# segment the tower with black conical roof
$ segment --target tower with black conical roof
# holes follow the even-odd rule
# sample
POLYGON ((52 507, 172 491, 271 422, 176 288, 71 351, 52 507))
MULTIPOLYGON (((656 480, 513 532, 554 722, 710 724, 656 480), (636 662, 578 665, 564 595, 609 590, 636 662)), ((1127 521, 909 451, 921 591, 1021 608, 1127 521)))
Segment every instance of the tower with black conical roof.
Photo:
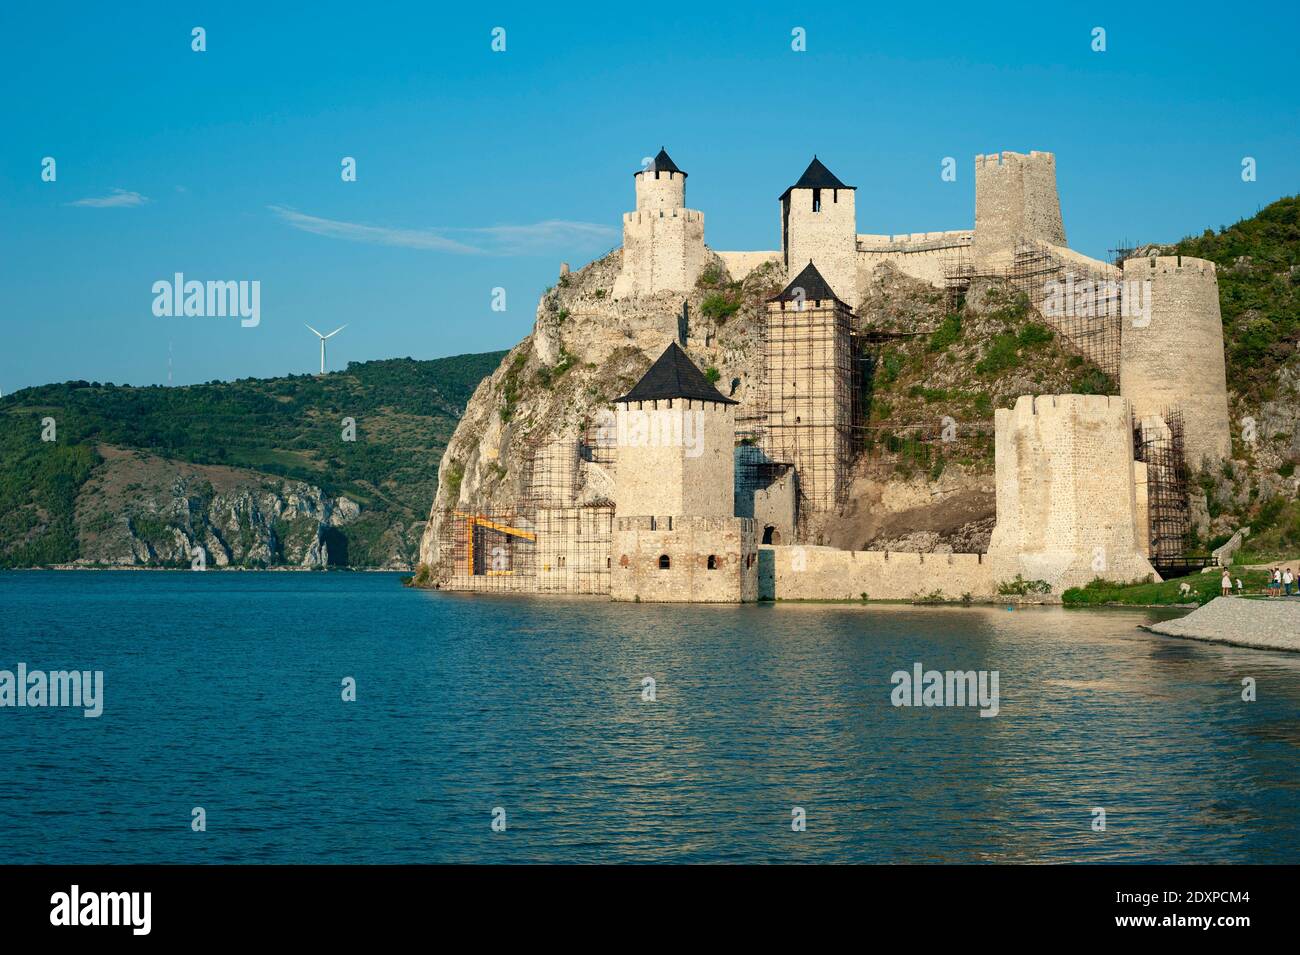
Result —
POLYGON ((815 156, 801 177, 780 196, 782 247, 787 278, 794 279, 810 259, 838 297, 851 306, 856 306, 859 299, 858 285, 855 187, 846 185, 815 156))
POLYGON ((657 155, 644 161, 642 169, 634 173, 636 209, 623 216, 622 265, 612 293, 615 299, 668 291, 684 295, 690 291, 704 268, 706 260, 703 213, 685 207, 685 183, 687 175, 662 147, 657 155))

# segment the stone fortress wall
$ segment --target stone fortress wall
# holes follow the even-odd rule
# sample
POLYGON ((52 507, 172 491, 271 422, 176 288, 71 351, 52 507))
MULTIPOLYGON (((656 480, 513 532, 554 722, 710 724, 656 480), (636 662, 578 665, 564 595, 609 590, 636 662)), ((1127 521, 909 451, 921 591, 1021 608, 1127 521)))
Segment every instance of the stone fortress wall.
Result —
POLYGON ((990 598, 997 592, 988 559, 982 554, 851 551, 819 546, 795 545, 791 546, 759 546, 758 599, 809 600, 860 600, 865 593, 870 600, 906 600, 941 592, 943 599, 958 599, 967 594, 977 600, 990 598))
POLYGON ((615 517, 613 542, 613 568, 611 576, 611 599, 622 601, 673 602, 750 602, 758 599, 754 520, 746 518, 706 518, 675 516, 615 517))
MULTIPOLYGON (((1057 273, 1076 268, 1081 280, 1123 279, 1127 295, 1140 282, 1150 315, 1125 314, 1120 337, 1119 396, 1027 395, 996 413, 997 520, 987 555, 847 551, 796 543, 795 502, 807 477, 794 447, 772 461, 795 465, 780 480, 740 504, 735 477, 735 406, 685 399, 618 405, 621 430, 634 412, 647 420, 649 431, 670 432, 683 412, 703 415, 695 437, 702 453, 653 441, 619 446, 608 566, 610 596, 623 600, 730 601, 764 599, 907 599, 939 592, 946 598, 988 599, 1013 578, 1046 581, 1054 594, 1101 577, 1120 581, 1156 576, 1150 561, 1146 466, 1134 460, 1133 426, 1168 428, 1159 417, 1175 407, 1183 412, 1189 463, 1228 456, 1230 440, 1217 281, 1212 263, 1185 257, 1130 258, 1120 269, 1068 249, 1057 194, 1054 155, 1036 151, 975 157, 975 229, 893 235, 857 234, 854 188, 792 188, 781 198, 782 251, 717 252, 734 281, 770 262, 781 264, 789 282, 811 262, 834 292, 852 307, 860 303, 868 275, 882 262, 942 288, 954 258, 987 270, 1004 268, 1030 244, 1049 251, 1057 273), (756 527, 780 523, 780 540, 756 541, 756 527)), ((703 214, 685 208, 685 172, 637 173, 636 210, 624 216, 624 248, 614 299, 691 290, 711 253, 703 245, 703 214)), ((581 587, 580 577, 598 578, 598 560, 591 567, 565 568, 557 587, 581 587)), ((830 425, 839 409, 809 406, 811 424, 830 425)), ((631 303, 608 302, 611 315, 631 303)))
POLYGON ((990 540, 988 558, 995 581, 1009 581, 1017 577, 1050 582, 1054 593, 1101 578, 1129 581, 1156 574, 1143 552, 1146 542, 1139 531, 1131 405, 1126 397, 1063 395, 1020 396, 1013 409, 996 410, 996 524, 990 540))

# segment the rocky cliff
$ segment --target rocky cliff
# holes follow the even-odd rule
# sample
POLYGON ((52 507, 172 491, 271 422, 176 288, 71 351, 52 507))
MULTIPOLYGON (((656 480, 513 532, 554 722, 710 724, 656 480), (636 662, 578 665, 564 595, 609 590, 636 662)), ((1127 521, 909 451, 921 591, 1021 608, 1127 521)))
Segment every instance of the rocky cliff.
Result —
MULTIPOLYGON (((577 271, 563 275, 539 300, 533 332, 506 355, 497 370, 477 387, 440 463, 437 493, 420 549, 420 561, 434 568, 438 561, 439 532, 444 516, 454 509, 473 509, 490 513, 509 511, 525 489, 530 461, 537 452, 558 441, 575 439, 612 400, 630 388, 669 342, 678 337, 680 320, 686 324, 688 354, 716 380, 720 390, 743 402, 757 391, 762 369, 758 316, 764 299, 779 290, 779 274, 774 265, 758 269, 740 282, 734 281, 719 258, 711 254, 703 279, 681 307, 681 297, 668 293, 614 302, 611 295, 622 259, 617 250, 577 271)), ((577 479, 577 499, 608 494, 608 478, 598 466, 583 461, 577 479)))
MULTIPOLYGON (((870 412, 848 507, 810 530, 811 541, 855 549, 888 546, 927 551, 984 550, 993 522, 991 418, 994 406, 1009 406, 1022 391, 1053 392, 1106 384, 1095 367, 1072 353, 1043 326, 1036 325, 1026 303, 999 289, 979 288, 958 311, 942 292, 904 276, 886 263, 873 274, 868 300, 858 313, 858 331, 880 333, 866 348, 870 412), (918 429, 935 438, 948 418, 958 422, 961 438, 941 459, 918 455, 918 429)), ((724 394, 741 401, 740 416, 761 405, 764 382, 762 334, 766 300, 782 288, 783 271, 776 261, 764 263, 738 282, 715 255, 685 303, 671 292, 613 302, 610 295, 621 261, 617 251, 561 279, 541 297, 533 330, 477 388, 441 462, 437 493, 420 549, 420 562, 436 569, 443 521, 454 510, 507 514, 529 489, 529 462, 554 442, 575 440, 610 401, 630 388, 664 347, 685 330, 687 353, 724 394)), ((608 495, 609 479, 597 464, 583 461, 575 480, 576 500, 608 495)))
MULTIPOLYGON (((362 509, 347 497, 330 497, 312 485, 237 468, 189 464, 102 445, 97 450, 102 460, 78 494, 75 509, 81 555, 72 565, 126 567, 191 566, 193 555, 200 550, 206 567, 288 567, 321 568, 348 564, 347 537, 339 531, 358 520, 362 509)), ((402 559, 395 547, 393 562, 402 559)))

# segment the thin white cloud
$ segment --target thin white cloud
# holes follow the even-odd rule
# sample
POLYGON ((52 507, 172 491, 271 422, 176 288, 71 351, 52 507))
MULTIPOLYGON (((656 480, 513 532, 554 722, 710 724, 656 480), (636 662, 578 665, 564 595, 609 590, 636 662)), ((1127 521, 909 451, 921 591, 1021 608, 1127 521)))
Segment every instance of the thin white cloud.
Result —
POLYGON ((344 240, 469 255, 509 255, 538 253, 561 246, 588 245, 609 241, 619 235, 616 229, 602 225, 564 220, 549 220, 537 223, 476 228, 440 228, 410 229, 376 226, 317 217, 279 206, 269 206, 272 212, 293 228, 310 233, 344 240), (451 238, 452 233, 464 239, 451 238))
POLYGON ((98 197, 89 197, 73 201, 66 204, 71 206, 99 208, 132 207, 149 203, 149 199, 137 192, 114 188, 108 196, 98 197))
POLYGON ((454 241, 429 230, 417 230, 365 225, 313 216, 280 206, 269 206, 273 212, 295 229, 323 236, 359 242, 467 254, 480 254, 482 250, 454 241))
POLYGON ((530 251, 541 251, 558 246, 571 245, 589 245, 607 242, 618 237, 619 231, 609 226, 568 220, 547 220, 539 223, 520 225, 504 225, 463 231, 479 234, 498 244, 504 249, 519 253, 530 251))

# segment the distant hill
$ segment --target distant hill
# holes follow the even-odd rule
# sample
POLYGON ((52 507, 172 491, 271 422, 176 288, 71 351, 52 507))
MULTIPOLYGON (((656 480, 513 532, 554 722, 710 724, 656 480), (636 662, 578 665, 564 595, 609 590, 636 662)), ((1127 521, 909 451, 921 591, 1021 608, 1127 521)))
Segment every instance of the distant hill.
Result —
POLYGON ((344 564, 357 567, 410 565, 435 490, 439 457, 474 389, 500 362, 504 351, 421 361, 405 358, 351 364, 342 372, 175 387, 135 387, 79 381, 28 388, 0 400, 0 568, 73 563, 188 566, 191 546, 208 546, 210 561, 252 566, 344 564), (56 441, 41 441, 45 418, 54 420, 56 441), (345 417, 355 421, 355 441, 344 440, 345 417))

